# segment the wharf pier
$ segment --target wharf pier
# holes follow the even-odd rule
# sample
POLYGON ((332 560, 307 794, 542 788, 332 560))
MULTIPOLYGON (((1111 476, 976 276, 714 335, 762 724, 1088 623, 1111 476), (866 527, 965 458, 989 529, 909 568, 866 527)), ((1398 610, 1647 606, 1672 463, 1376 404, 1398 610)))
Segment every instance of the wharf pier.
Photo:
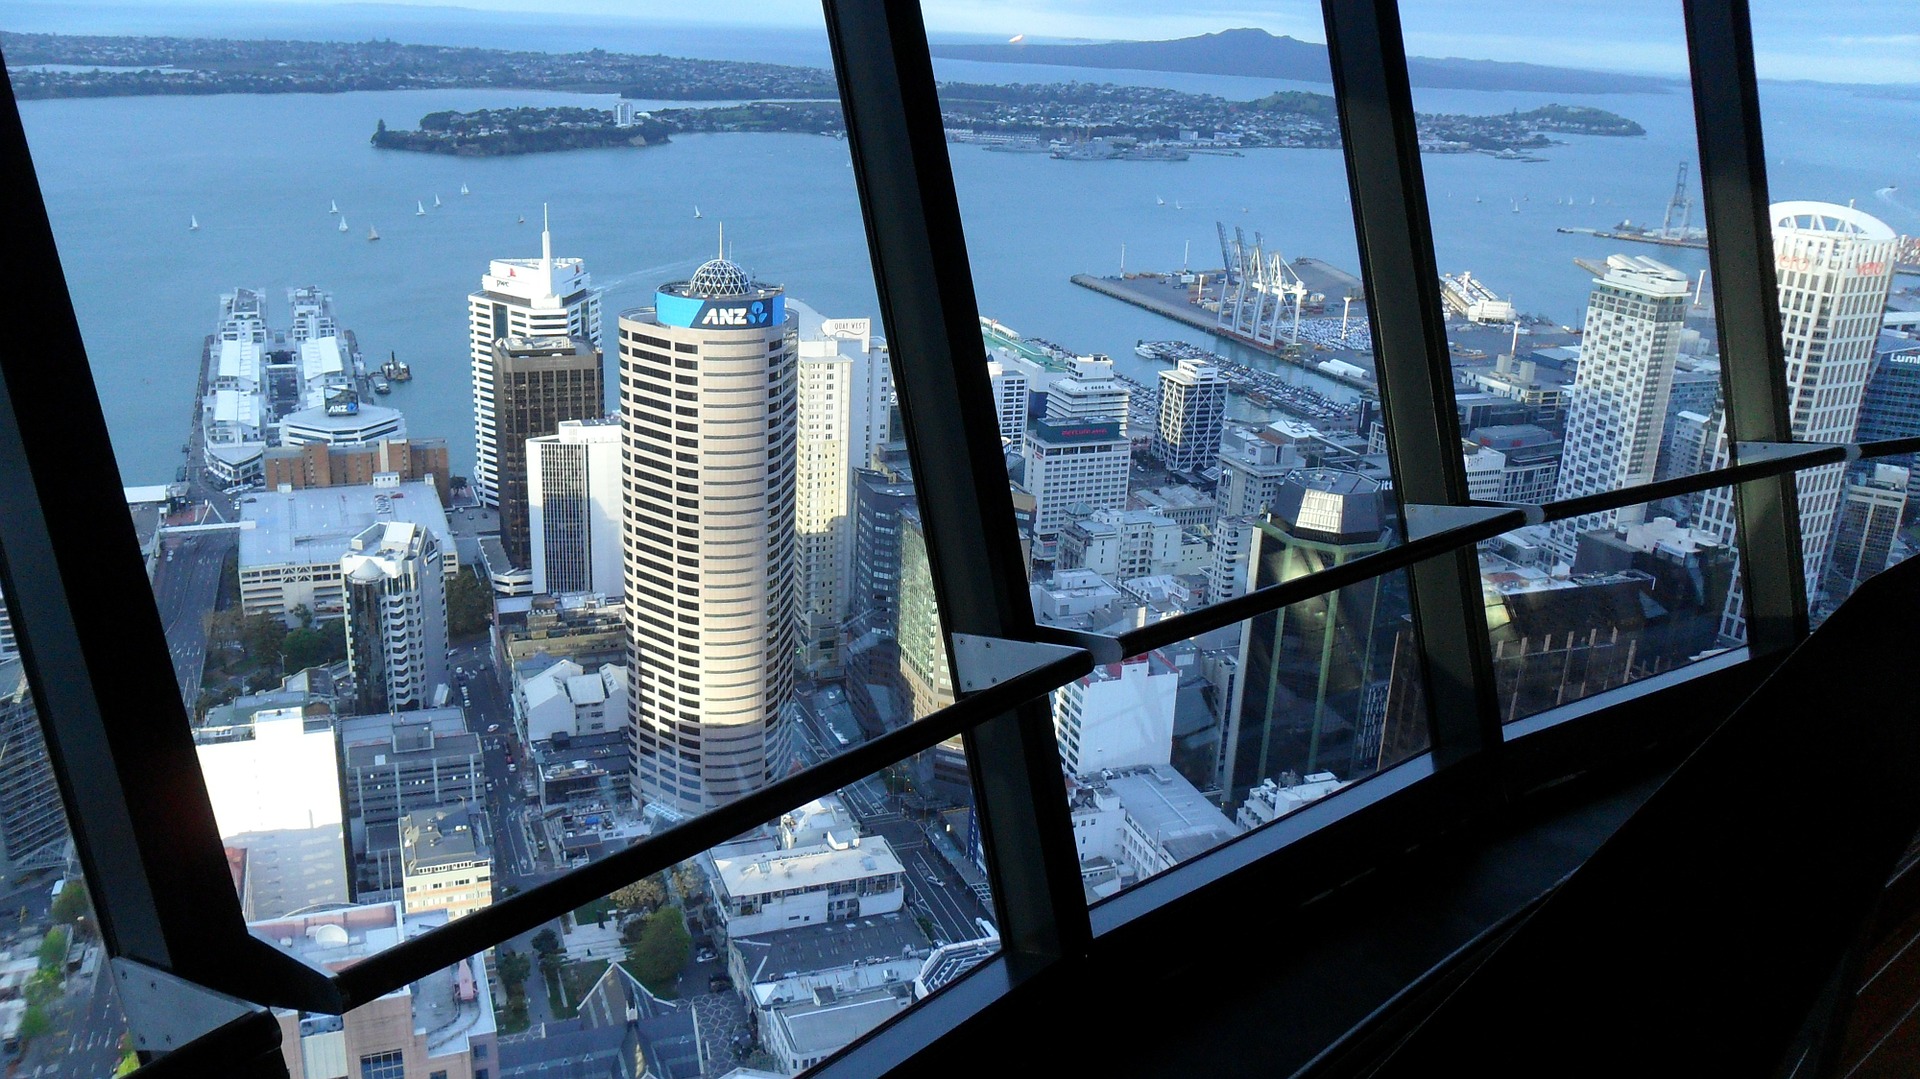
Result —
MULTIPOLYGON (((1192 302, 1187 286, 1175 275, 1143 274, 1118 277, 1075 274, 1069 280, 1078 286, 1145 309, 1227 341, 1234 342, 1355 389, 1377 392, 1378 386, 1373 378, 1321 366, 1311 351, 1255 340, 1218 324, 1218 315, 1192 302)), ((1356 301, 1352 317, 1363 327, 1367 326, 1364 307, 1356 301)), ((1224 275, 1223 269, 1196 273, 1196 277, 1208 281, 1224 275)), ((1354 358, 1358 350, 1344 350, 1343 359, 1354 358)), ((1371 368, 1371 356, 1361 356, 1365 367, 1371 368)))

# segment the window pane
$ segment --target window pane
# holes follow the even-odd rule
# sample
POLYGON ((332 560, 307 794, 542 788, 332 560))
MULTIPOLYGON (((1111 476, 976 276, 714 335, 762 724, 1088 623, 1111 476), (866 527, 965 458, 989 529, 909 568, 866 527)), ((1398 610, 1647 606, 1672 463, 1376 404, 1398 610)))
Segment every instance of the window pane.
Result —
MULTIPOLYGON (((1864 137, 1865 132, 1910 130, 1920 119, 1920 99, 1886 83, 1911 81, 1911 55, 1893 43, 1920 30, 1920 17, 1907 5, 1837 8, 1830 4, 1755 3, 1754 38, 1773 207, 1773 241, 1794 439, 1813 442, 1887 439, 1920 434, 1920 338, 1919 249, 1920 213, 1909 193, 1920 183, 1920 172, 1905 140, 1864 137), (1829 19, 1869 17, 1877 34, 1842 40, 1831 35, 1829 19)), ((1816 625, 1868 577, 1914 551, 1908 497, 1911 457, 1802 471, 1798 485, 1808 605, 1816 625)))
POLYGON ((984 45, 951 13, 929 12, 941 106, 983 321, 983 344, 1009 459, 1010 487, 1035 583, 1059 592, 1120 593, 1152 617, 1206 605, 1244 590, 1245 547, 1255 521, 1276 508, 1289 476, 1306 469, 1341 473, 1337 481, 1390 492, 1365 288, 1361 280, 1338 124, 1322 46, 1276 36, 1324 38, 1319 6, 1302 1, 1267 6, 1262 29, 1227 29, 1196 18, 1192 36, 1169 42, 1171 20, 1148 20, 1119 10, 1072 22, 1073 38, 984 45), (1305 59, 1287 73, 1247 58, 1296 51, 1305 59), (1082 44, 1089 37, 1122 39, 1113 44, 1082 44))
MULTIPOLYGON (((122 472, 139 510, 152 576, 224 836, 256 862, 249 916, 268 919, 318 903, 403 899, 419 851, 469 847, 494 873, 447 890, 454 913, 726 801, 952 700, 914 496, 823 24, 770 32, 749 45, 727 30, 673 32, 669 59, 653 26, 621 19, 539 21, 504 12, 470 18, 425 9, 411 14, 275 15, 274 34, 222 27, 235 42, 210 47, 187 14, 154 14, 171 39, 40 36, 14 43, 27 129, 122 472), (251 148, 281 145, 297 130, 309 164, 291 171, 251 148), (383 39, 424 42, 396 54, 383 39)), ((37 29, 99 32, 76 20, 37 29)))
POLYGON ((0 935, 0 976, 9 988, 0 998, 0 1046, 17 1074, 111 1075, 131 1057, 131 1043, 84 877, 77 860, 23 662, 17 651, 4 598, 0 596, 0 910, 5 910, 7 931, 0 935))
MULTIPOLYGON (((1432 0, 1403 2, 1415 109, 1420 113, 1423 166, 1454 365, 1455 396, 1474 497, 1531 503, 1565 499, 1696 473, 1728 462, 1714 454, 1723 396, 1696 162, 1698 151, 1679 6, 1654 0, 1546 5, 1504 13, 1498 32, 1463 35, 1457 6, 1432 0)), ((1553 523, 1544 530, 1541 569, 1553 578, 1574 575, 1584 532, 1642 527, 1650 518, 1636 507, 1553 523)), ((1730 550, 1735 529, 1729 502, 1722 516, 1698 516, 1699 502, 1665 511, 1730 550)), ((1737 581, 1729 600, 1728 643, 1744 638, 1737 581)))
MULTIPOLYGON (((1429 745, 1420 662, 1410 617, 1406 574, 1393 573, 1095 670, 1053 694, 1055 733, 1068 787, 1086 897, 1095 902, 1404 760, 1429 745)), ((1280 515, 1252 526, 1250 581, 1256 588, 1278 584, 1381 549, 1383 543, 1345 542, 1295 527, 1280 515)))
POLYGON ((1699 495, 1636 506, 1612 526, 1579 530, 1575 556, 1569 563, 1556 554, 1551 525, 1526 526, 1480 545, 1481 580, 1502 719, 1510 722, 1706 658, 1725 647, 1724 618, 1739 615, 1734 590, 1738 572, 1738 547, 1720 542, 1712 531, 1676 523, 1707 518, 1716 510, 1731 517, 1732 488, 1716 488, 1699 495))

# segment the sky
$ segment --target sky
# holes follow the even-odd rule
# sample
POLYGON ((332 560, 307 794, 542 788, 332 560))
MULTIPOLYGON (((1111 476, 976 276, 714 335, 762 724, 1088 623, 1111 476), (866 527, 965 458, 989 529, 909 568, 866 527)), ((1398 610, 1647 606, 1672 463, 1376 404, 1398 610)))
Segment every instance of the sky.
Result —
MULTIPOLYGON (((1402 18, 1410 54, 1529 62, 1641 73, 1682 74, 1685 66, 1681 3, 1671 0, 1402 0, 1402 18)), ((1030 39, 1147 40, 1194 35, 1233 27, 1256 27, 1314 42, 1325 40, 1318 3, 1298 0, 923 0, 923 12, 932 36, 994 41, 1025 33, 1030 39)), ((1920 0, 1752 0, 1759 69, 1763 78, 1920 83, 1920 0)), ((595 17, 689 26, 684 0, 389 0, 379 5, 317 3, 313 0, 254 0, 244 6, 257 13, 271 8, 337 10, 345 23, 357 7, 413 8, 425 17, 457 18, 460 8, 550 15, 576 23, 595 17)), ((805 27, 822 23, 818 0, 757 0, 707 10, 701 18, 736 26, 805 27)), ((170 10, 207 10, 208 0, 109 0, 88 6, 164 22, 170 10)), ((0 28, 12 28, 17 13, 76 8, 69 0, 0 0, 0 28)))

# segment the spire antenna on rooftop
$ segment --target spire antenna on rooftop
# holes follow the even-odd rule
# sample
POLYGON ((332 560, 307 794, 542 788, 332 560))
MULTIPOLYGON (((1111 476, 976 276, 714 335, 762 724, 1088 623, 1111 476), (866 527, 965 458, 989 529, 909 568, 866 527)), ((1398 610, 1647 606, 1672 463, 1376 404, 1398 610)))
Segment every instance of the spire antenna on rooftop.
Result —
POLYGON ((718 226, 718 232, 719 236, 717 257, 723 259, 726 257, 726 247, 724 237, 724 222, 720 222, 718 226))
POLYGON ((551 243, 548 208, 547 204, 543 202, 542 256, 543 268, 551 272, 552 264, 551 243))

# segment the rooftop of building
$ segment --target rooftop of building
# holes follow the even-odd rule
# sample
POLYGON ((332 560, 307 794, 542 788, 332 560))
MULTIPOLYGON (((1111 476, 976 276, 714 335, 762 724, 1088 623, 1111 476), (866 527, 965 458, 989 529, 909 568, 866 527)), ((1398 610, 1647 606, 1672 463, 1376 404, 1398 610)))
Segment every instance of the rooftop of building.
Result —
POLYGON ((818 999, 786 1005, 775 1010, 773 1020, 783 1028, 785 1040, 797 1055, 806 1058, 833 1052, 860 1037, 912 1004, 912 991, 910 983, 887 988, 870 990, 843 1000, 827 990, 818 999))
POLYGON ((240 566, 249 567, 297 564, 337 563, 353 538, 375 524, 390 521, 417 524, 438 536, 443 550, 453 550, 450 526, 434 485, 423 480, 376 485, 361 485, 281 491, 264 491, 246 496, 241 503, 240 566))
POLYGON ((483 861, 490 858, 490 851, 473 826, 473 814, 464 804, 419 810, 403 815, 399 823, 403 863, 409 872, 419 872, 450 864, 483 861))
POLYGON ((713 858, 722 890, 730 896, 737 897, 800 889, 823 888, 832 884, 906 872, 884 837, 861 837, 849 848, 839 850, 825 844, 749 855, 713 858))
POLYGON ((1080 784, 1109 789, 1141 830, 1163 846, 1177 860, 1183 861, 1213 848, 1240 833, 1240 829, 1183 776, 1169 765, 1148 765, 1112 771, 1078 778, 1080 784))
POLYGON ((735 938, 731 944, 740 953, 752 984, 769 983, 811 972, 826 971, 861 964, 885 962, 897 958, 924 958, 933 946, 910 913, 904 911, 835 922, 819 923, 776 932, 735 938))

